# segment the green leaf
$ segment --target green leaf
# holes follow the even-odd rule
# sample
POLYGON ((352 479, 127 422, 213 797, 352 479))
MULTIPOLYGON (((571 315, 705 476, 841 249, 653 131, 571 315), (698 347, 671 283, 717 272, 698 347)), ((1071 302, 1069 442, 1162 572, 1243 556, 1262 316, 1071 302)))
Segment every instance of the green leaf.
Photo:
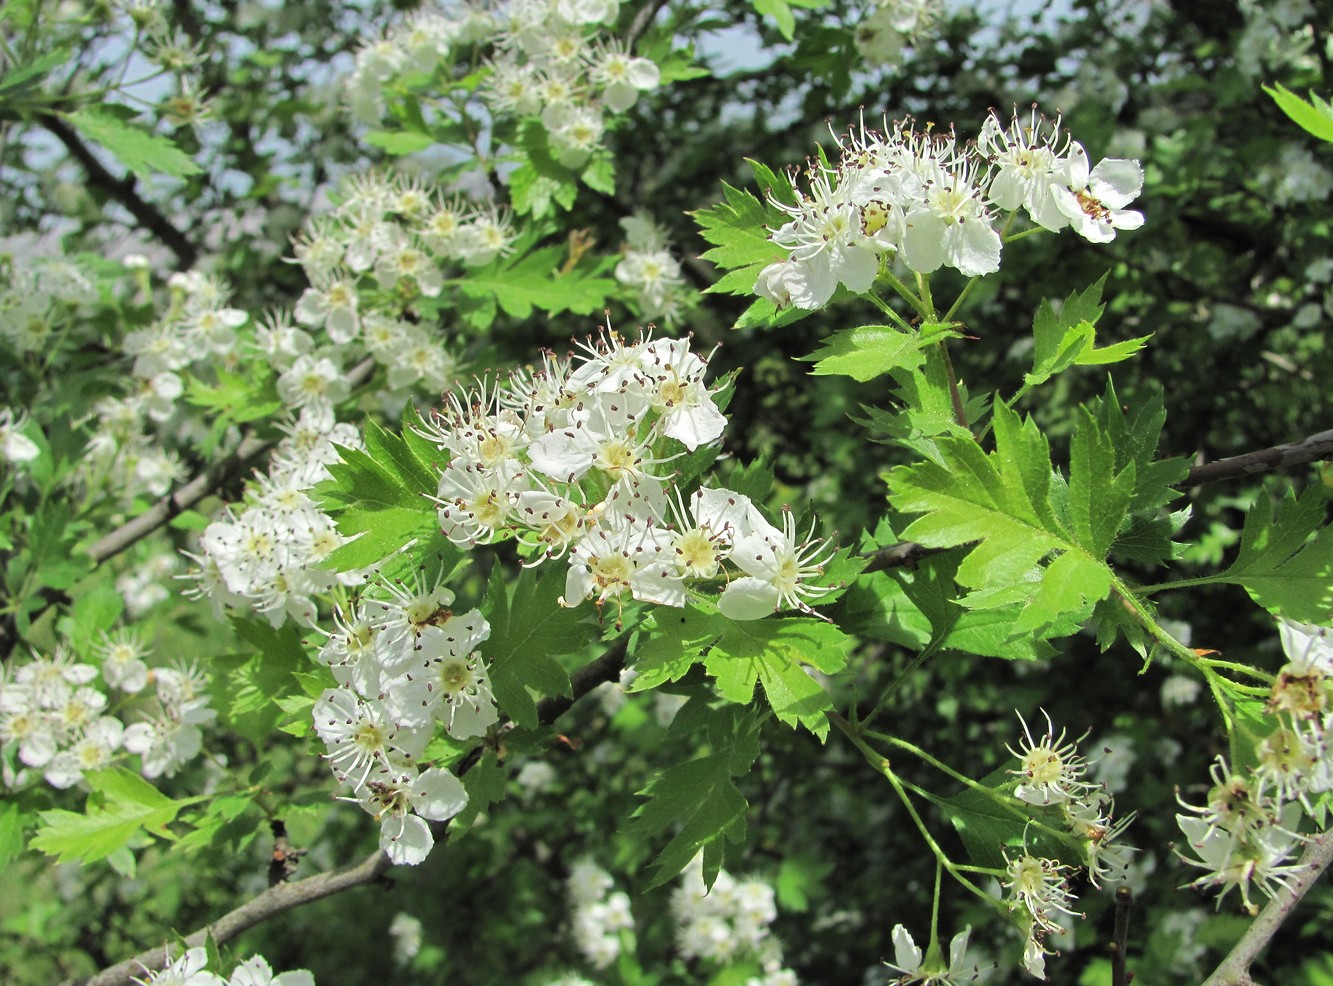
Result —
POLYGON ((864 382, 897 369, 911 369, 921 366, 925 359, 916 336, 888 326, 868 325, 839 331, 821 342, 822 348, 807 356, 799 357, 802 361, 815 362, 816 366, 811 372, 816 375, 843 375, 864 382))
MULTIPOLYGON (((709 209, 695 211, 692 215, 700 227, 701 237, 714 246, 701 257, 730 274, 708 288, 708 292, 753 296, 755 282, 760 271, 771 263, 786 258, 787 252, 769 240, 766 227, 778 227, 784 223, 784 214, 774 205, 762 201, 749 191, 737 189, 723 183, 723 202, 709 209)), ((790 188, 790 184, 779 179, 758 162, 751 162, 762 187, 765 180, 773 182, 771 189, 790 188)))
POLYGON ((367 451, 345 448, 339 450, 343 461, 327 466, 332 478, 315 487, 324 509, 334 517, 341 534, 358 539, 339 548, 322 561, 323 567, 337 572, 358 569, 385 558, 414 539, 432 534, 439 529, 434 506, 429 497, 436 493, 439 475, 402 438, 393 435, 369 420, 364 427, 367 451))
POLYGON ((521 152, 514 155, 522 162, 509 176, 510 191, 515 210, 520 215, 530 214, 536 220, 554 213, 556 204, 566 210, 571 209, 577 197, 577 178, 574 172, 557 162, 550 153, 545 129, 537 120, 524 124, 520 137, 521 152))
POLYGON ((1305 100, 1285 88, 1279 83, 1272 87, 1264 86, 1264 91, 1268 93, 1287 116, 1305 130, 1323 141, 1333 142, 1333 108, 1328 101, 1322 99, 1311 92, 1309 101, 1305 100))
POLYGON ((1116 471, 1109 442, 1090 413, 1083 412, 1075 429, 1069 486, 1052 469, 1045 437, 1031 420, 1024 421, 1001 403, 995 407, 995 451, 987 455, 973 439, 950 435, 936 439, 938 459, 889 471, 890 503, 903 512, 922 514, 903 531, 902 538, 939 548, 973 545, 958 567, 957 581, 972 590, 961 602, 972 609, 989 609, 1020 602, 1024 605, 1012 627, 1012 635, 1067 625, 1070 618, 1085 619, 1096 602, 1108 594, 1113 576, 1105 561, 1107 548, 1127 510, 1134 487, 1132 463, 1116 471))
POLYGON ((361 138, 365 143, 379 148, 394 156, 404 156, 423 151, 435 145, 436 141, 432 134, 409 131, 388 132, 384 131, 371 131, 361 138))
POLYGON ((1041 302, 1034 320, 1033 370, 1025 376, 1025 389, 1039 385, 1074 364, 1092 365, 1117 362, 1131 356, 1140 349, 1148 337, 1125 341, 1099 350, 1094 348, 1096 323, 1105 309, 1100 300, 1105 280, 1104 276, 1085 290, 1072 292, 1057 312, 1047 299, 1041 302))
POLYGON ((0 806, 0 867, 7 867, 10 861, 18 857, 23 849, 23 831, 31 816, 25 816, 18 804, 11 802, 0 806))
POLYGON ((636 810, 629 829, 631 836, 645 841, 673 826, 678 826, 674 835, 652 864, 655 874, 647 889, 662 886, 682 871, 701 850, 716 842, 734 825, 742 825, 748 803, 732 781, 732 760, 727 752, 719 752, 669 768, 638 793, 650 800, 636 810))
POLYGON ((523 256, 519 253, 498 259, 490 265, 471 271, 456 284, 464 296, 475 299, 494 299, 500 310, 518 319, 530 318, 535 309, 554 315, 568 311, 582 316, 602 310, 617 284, 614 280, 596 275, 586 266, 566 270, 562 267, 566 252, 564 246, 549 246, 523 256))
POLYGON ((58 48, 41 56, 26 64, 16 66, 0 78, 0 99, 12 99, 18 91, 33 87, 48 73, 54 68, 69 64, 70 51, 66 48, 58 48))
POLYGON ((679 610, 662 609, 648 616, 641 626, 641 637, 632 652, 636 677, 629 688, 633 692, 649 690, 667 682, 679 680, 701 659, 704 651, 718 636, 717 624, 713 615, 692 606, 679 610))
POLYGON ((825 714, 833 706, 825 690, 807 673, 806 667, 830 674, 844 669, 850 639, 834 625, 809 617, 737 621, 692 606, 677 615, 655 617, 653 628, 662 627, 662 635, 639 647, 635 667, 648 677, 641 687, 649 687, 682 677, 692 664, 702 659, 709 674, 715 677, 720 692, 728 701, 747 706, 752 700, 756 683, 761 684, 767 701, 779 720, 793 727, 802 726, 824 740, 830 728, 825 714))
POLYGON ((180 178, 200 173, 203 169, 166 137, 141 129, 121 119, 103 106, 92 106, 64 114, 64 118, 87 137, 110 152, 130 171, 140 178, 146 178, 157 172, 180 178))
POLYGON ((1298 497, 1289 489, 1275 512, 1271 498, 1262 493, 1246 515, 1240 550, 1228 570, 1208 580, 1242 585, 1259 605, 1297 621, 1326 625, 1333 620, 1333 526, 1326 525, 1327 499, 1321 490, 1312 487, 1298 497))
POLYGON ((450 838, 459 836, 471 829, 478 819, 492 805, 504 799, 508 772, 499 764, 494 751, 487 750, 471 769, 461 776, 468 798, 466 806, 450 823, 450 838))
POLYGON ((491 636, 481 650, 491 657, 490 674, 494 694, 502 710, 519 725, 535 729, 538 724, 536 704, 531 691, 541 696, 571 695, 569 674, 554 658, 580 651, 597 636, 596 628, 584 623, 584 613, 576 608, 564 608, 558 602, 566 582, 563 573, 550 565, 539 582, 532 569, 525 569, 513 589, 512 602, 499 565, 493 568, 486 616, 491 626, 491 636))
POLYGON ((30 842, 31 847, 57 858, 57 862, 91 862, 105 858, 125 847, 143 831, 171 841, 175 838, 167 828, 182 808, 206 799, 202 796, 176 800, 167 797, 138 775, 124 768, 114 767, 84 774, 84 779, 92 790, 84 814, 56 809, 40 813, 41 826, 30 842))

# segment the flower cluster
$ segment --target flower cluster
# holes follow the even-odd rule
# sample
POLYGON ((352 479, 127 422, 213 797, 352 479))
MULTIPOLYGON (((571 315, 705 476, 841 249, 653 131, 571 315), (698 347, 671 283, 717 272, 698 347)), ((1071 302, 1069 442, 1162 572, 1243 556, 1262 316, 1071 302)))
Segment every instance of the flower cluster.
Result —
POLYGON ((672 254, 666 232, 649 219, 639 214, 620 220, 626 239, 620 260, 615 269, 615 276, 618 282, 635 292, 639 316, 645 320, 660 319, 666 326, 678 322, 689 295, 683 290, 684 284, 680 264, 672 254))
POLYGON ((380 846, 396 864, 416 864, 425 859, 435 841, 426 820, 445 821, 466 807, 467 794, 458 778, 442 768, 420 769, 417 761, 441 724, 454 740, 482 736, 498 717, 479 645, 489 637, 491 627, 476 609, 457 615, 450 608, 454 594, 442 587, 383 585, 380 594, 364 598, 350 615, 342 616, 318 654, 340 684, 323 692, 313 711, 314 729, 326 746, 326 756, 337 780, 353 790, 352 800, 381 822, 380 846))
POLYGON ((450 456, 438 485, 439 522, 448 539, 463 546, 515 537, 535 559, 569 558, 564 603, 623 601, 623 596, 661 605, 684 606, 688 585, 715 582, 730 574, 725 563, 741 571, 729 580, 717 604, 732 619, 757 619, 784 607, 810 612, 807 601, 831 590, 808 584, 821 573, 828 554, 821 541, 799 538, 789 512, 781 530, 768 523, 747 496, 724 489, 698 489, 686 500, 671 483, 671 463, 719 439, 726 422, 703 378, 708 363, 690 350, 689 340, 643 339, 632 344, 613 332, 583 344, 581 356, 565 360, 546 353, 541 370, 513 375, 506 386, 485 382, 477 392, 453 396, 422 434, 450 456))
POLYGON ((944 265, 971 277, 992 273, 999 269, 1002 241, 999 227, 1021 208, 1035 224, 1055 232, 1068 226, 1092 242, 1109 242, 1118 230, 1140 227, 1143 215, 1123 208, 1140 192, 1143 175, 1137 161, 1108 159, 1091 168, 1085 148, 1062 133, 1058 121, 1013 119, 1007 126, 992 114, 975 142, 963 143, 951 132, 916 131, 911 120, 900 121, 883 134, 860 127, 840 140, 842 156, 837 166, 810 165, 804 189, 797 175, 790 175, 791 189, 769 192, 774 205, 791 218, 768 237, 789 255, 760 272, 754 291, 781 307, 822 308, 840 284, 856 294, 868 292, 878 276, 882 257, 893 258, 915 273, 930 274, 944 265))
POLYGON ((77 337, 82 329, 82 317, 98 297, 93 278, 73 260, 53 251, 49 241, 32 242, 29 236, 9 238, 0 242, 0 339, 18 354, 49 354, 72 329, 77 337))
POLYGON ((351 113, 362 122, 375 123, 384 118, 388 95, 410 73, 431 73, 457 59, 469 65, 473 51, 487 50, 486 75, 478 93, 492 119, 537 118, 545 129, 553 154, 565 167, 580 168, 601 145, 609 114, 623 114, 633 106, 641 93, 657 89, 662 76, 654 61, 631 54, 613 40, 598 36, 602 28, 616 20, 621 0, 513 0, 502 6, 462 5, 442 13, 420 12, 356 53, 356 68, 346 84, 351 113))
POLYGON ((146 649, 131 630, 126 629, 106 637, 99 649, 101 682, 97 665, 76 661, 66 650, 58 649, 52 657, 36 655, 30 662, 15 665, 9 678, 0 675, 0 746, 15 754, 19 768, 15 772, 5 758, 5 786, 16 787, 26 780, 23 767, 41 771, 45 782, 61 790, 81 783, 85 773, 107 768, 131 754, 141 754, 141 773, 150 778, 173 774, 202 750, 202 727, 217 716, 207 703, 208 677, 193 663, 150 670, 144 660, 146 649), (108 712, 111 688, 132 696, 146 689, 151 677, 156 693, 144 720, 126 726, 123 719, 108 712))
POLYGON ((676 942, 679 955, 688 960, 702 960, 722 966, 743 958, 756 958, 764 970, 764 976, 750 979, 746 986, 796 986, 795 974, 783 966, 781 943, 772 935, 770 927, 777 915, 773 886, 755 878, 739 880, 725 871, 719 871, 711 890, 704 885, 701 855, 682 873, 681 882, 672 895, 672 910, 677 926, 676 942))
POLYGON ((317 614, 316 597, 328 591, 339 580, 349 584, 359 577, 355 572, 337 575, 319 566, 324 557, 344 543, 331 518, 317 507, 307 491, 328 474, 327 466, 340 460, 336 446, 358 448, 362 443, 355 427, 336 421, 331 405, 315 404, 303 408, 272 455, 267 474, 258 479, 244 507, 230 506, 206 528, 200 538, 200 553, 188 555, 197 565, 185 576, 195 582, 187 594, 208 600, 219 620, 226 608, 249 608, 265 616, 275 628, 289 619, 309 625, 317 614))
POLYGON ((208 969, 209 961, 206 947, 196 946, 189 949, 174 959, 170 959, 170 949, 167 950, 167 960, 162 968, 134 981, 144 986, 315 986, 314 976, 308 970, 297 970, 274 974, 268 961, 263 956, 254 956, 237 964, 230 977, 224 978, 208 969))
MULTIPOLYGON (((85 483, 91 488, 114 490, 127 501, 142 493, 163 496, 183 475, 182 464, 163 438, 183 427, 178 402, 185 391, 185 373, 214 380, 217 367, 234 363, 240 352, 238 329, 249 321, 248 313, 228 305, 230 290, 223 281, 194 271, 172 274, 168 282, 170 300, 164 313, 150 325, 127 333, 121 344, 124 352, 133 359, 124 396, 102 398, 93 406, 97 421, 87 445, 81 469, 85 483)), ((132 273, 146 281, 147 271, 136 258, 126 262, 132 273)))
POLYGON ((1177 815, 1178 823, 1198 858, 1181 857, 1188 863, 1206 871, 1190 885, 1221 889, 1222 898, 1233 888, 1239 888, 1244 909, 1253 914, 1259 910, 1248 894, 1252 883, 1269 898, 1301 869, 1292 859, 1304 841, 1297 831, 1302 813, 1314 811, 1311 796, 1333 789, 1333 754, 1329 751, 1333 714, 1329 709, 1333 686, 1333 630, 1283 621, 1278 629, 1287 660, 1272 687, 1267 708, 1276 721, 1273 730, 1257 745, 1255 768, 1245 773, 1234 772, 1221 756, 1211 767, 1212 786, 1203 805, 1181 804, 1187 813, 1177 815))
MULTIPOLYGON (((1089 881, 1095 886, 1125 871, 1134 848, 1120 844, 1118 839, 1135 817, 1134 812, 1119 819, 1114 818, 1114 801, 1104 786, 1087 779, 1088 761, 1078 753, 1077 741, 1068 740, 1063 730, 1057 735, 1050 717, 1044 713, 1048 730, 1035 738, 1020 713, 1023 737, 1018 749, 1008 748, 1019 761, 1019 767, 1008 772, 1018 778, 1013 795, 1032 806, 1058 809, 1061 822, 1080 846, 1089 881)), ((1037 977, 1044 977, 1045 935, 1061 931, 1056 914, 1072 915, 1072 898, 1065 877, 1071 869, 1053 860, 1039 858, 1026 853, 1009 861, 1007 886, 1011 892, 1011 907, 1027 914, 1027 944, 1024 954, 1024 966, 1037 977)))
POLYGON ((634 924, 628 895, 620 891, 612 892, 614 881, 610 874, 589 860, 582 860, 572 865, 567 885, 571 906, 572 935, 579 950, 593 967, 600 970, 608 969, 621 955, 623 933, 633 934, 634 924))

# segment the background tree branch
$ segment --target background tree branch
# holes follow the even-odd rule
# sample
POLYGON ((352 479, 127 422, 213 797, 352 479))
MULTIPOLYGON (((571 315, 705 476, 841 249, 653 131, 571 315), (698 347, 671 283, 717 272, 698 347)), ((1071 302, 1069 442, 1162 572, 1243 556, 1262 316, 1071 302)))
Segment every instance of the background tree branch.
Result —
POLYGON ((185 270, 194 266, 199 256, 198 247, 155 206, 148 202, 138 193, 134 176, 118 178, 107 170, 72 128, 59 117, 52 114, 41 114, 35 119, 59 140, 84 169, 91 185, 100 189, 127 209, 142 226, 170 249, 177 258, 179 268, 185 270))
POLYGON ((1258 915, 1226 958, 1202 986, 1253 986, 1254 982, 1248 970, 1305 895, 1333 861, 1333 830, 1310 837, 1300 861, 1301 872, 1289 881, 1258 915))
MULTIPOLYGON (((210 936, 219 947, 253 926, 294 908, 357 887, 377 882, 393 865, 383 851, 377 850, 357 863, 331 872, 313 875, 294 882, 277 884, 185 938, 186 947, 202 946, 210 936)), ((546 726, 556 721, 582 697, 603 683, 614 680, 624 666, 628 644, 628 636, 616 640, 601 656, 571 674, 571 695, 545 699, 537 705, 539 723, 546 726)), ((145 951, 83 980, 68 980, 60 986, 132 986, 137 975, 162 969, 177 953, 160 946, 145 951)), ((480 760, 485 747, 477 745, 460 763, 457 774, 464 775, 480 760)), ((501 733, 514 728, 511 720, 497 727, 501 733)))

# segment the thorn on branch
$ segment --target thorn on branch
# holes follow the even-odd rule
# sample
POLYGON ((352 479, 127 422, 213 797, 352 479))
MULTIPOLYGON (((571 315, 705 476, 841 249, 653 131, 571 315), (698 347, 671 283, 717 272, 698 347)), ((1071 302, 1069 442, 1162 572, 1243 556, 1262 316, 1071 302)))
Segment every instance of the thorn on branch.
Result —
POLYGON ((274 819, 269 823, 274 839, 274 847, 269 865, 268 880, 270 887, 287 882, 295 873, 301 858, 307 853, 307 849, 293 847, 290 843, 284 821, 280 819, 274 819))

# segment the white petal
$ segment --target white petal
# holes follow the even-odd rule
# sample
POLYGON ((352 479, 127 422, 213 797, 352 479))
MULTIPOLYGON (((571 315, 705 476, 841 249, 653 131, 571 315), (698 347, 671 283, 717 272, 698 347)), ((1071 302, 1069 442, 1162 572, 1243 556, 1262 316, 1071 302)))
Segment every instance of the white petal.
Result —
POLYGON ((720 612, 732 620, 741 621, 760 619, 770 615, 776 611, 780 597, 777 589, 772 583, 756 578, 748 576, 732 580, 717 602, 720 612))
POLYGON ((923 953, 916 945, 913 938, 903 925, 895 925, 891 935, 895 946, 895 967, 906 974, 913 974, 920 969, 923 953))
POLYGON ((412 790, 413 809, 424 818, 440 821, 450 818, 462 811, 468 801, 468 795, 461 781, 450 772, 435 767, 422 773, 414 784, 412 790))
POLYGON ((841 256, 842 262, 839 266, 839 279, 850 291, 859 294, 869 291, 878 275, 879 265, 878 255, 867 249, 853 245, 843 250, 841 256))
POLYGON ((943 223, 931 213, 923 210, 907 215, 907 227, 902 241, 901 256, 908 268, 918 273, 932 273, 944 263, 945 253, 943 238, 943 223))
POLYGON ((390 816, 385 818, 382 823, 380 844, 381 848, 395 865, 418 865, 427 857, 433 845, 433 837, 427 823, 415 814, 410 814, 401 820, 390 816), (393 836, 401 823, 402 831, 393 836))
POLYGON ((947 238, 951 265, 965 276, 980 276, 998 271, 1000 264, 1001 242, 999 235, 986 222, 978 220, 960 223, 949 231, 947 238))
POLYGON ((1129 203, 1140 193, 1143 183, 1143 172, 1137 160, 1123 159, 1105 159, 1098 164, 1089 177, 1089 189, 1094 196, 1106 206, 1112 209, 1117 209, 1129 203))

